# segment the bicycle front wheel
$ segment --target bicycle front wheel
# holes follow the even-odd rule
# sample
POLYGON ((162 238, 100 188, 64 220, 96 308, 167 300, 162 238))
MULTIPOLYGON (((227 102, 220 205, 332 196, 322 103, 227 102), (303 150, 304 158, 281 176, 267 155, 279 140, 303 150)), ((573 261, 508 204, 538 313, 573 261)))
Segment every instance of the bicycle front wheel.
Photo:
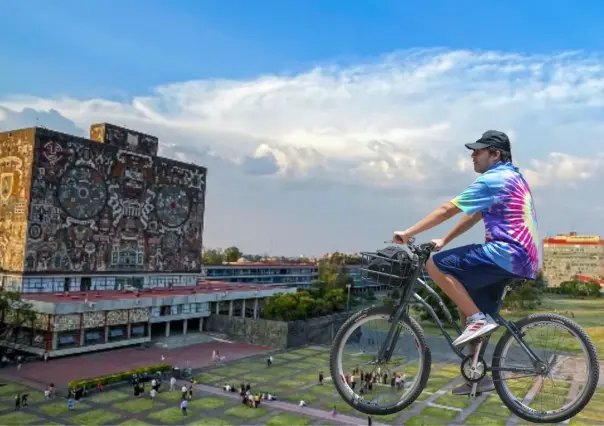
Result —
POLYGON ((385 341, 392 323, 393 309, 381 306, 370 308, 360 311, 348 319, 337 333, 331 350, 330 363, 331 377, 338 392, 345 401, 356 410, 368 415, 387 415, 401 411, 415 401, 426 385, 431 370, 431 353, 426 343, 423 331, 414 319, 405 314, 399 323, 401 332, 397 341, 391 359, 386 363, 377 362, 377 356, 385 341))
POLYGON ((543 375, 505 372, 505 368, 516 368, 531 369, 533 366, 527 355, 509 331, 504 334, 496 346, 493 356, 493 377, 496 390, 504 404, 515 414, 522 419, 536 423, 558 423, 569 419, 577 414, 587 405, 594 394, 599 380, 599 363, 595 346, 585 331, 575 322, 565 317, 555 314, 534 314, 520 320, 516 325, 524 342, 548 366, 548 372, 543 375))

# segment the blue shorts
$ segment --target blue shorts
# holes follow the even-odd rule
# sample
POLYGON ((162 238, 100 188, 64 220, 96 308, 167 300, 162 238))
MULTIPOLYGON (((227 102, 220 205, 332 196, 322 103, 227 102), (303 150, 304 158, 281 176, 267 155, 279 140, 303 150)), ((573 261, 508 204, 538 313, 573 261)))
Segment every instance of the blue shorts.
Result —
POLYGON ((481 312, 491 314, 497 312, 504 285, 504 280, 518 277, 494 263, 486 254, 480 244, 471 244, 436 253, 431 257, 438 269, 444 274, 453 276, 462 283, 481 312))

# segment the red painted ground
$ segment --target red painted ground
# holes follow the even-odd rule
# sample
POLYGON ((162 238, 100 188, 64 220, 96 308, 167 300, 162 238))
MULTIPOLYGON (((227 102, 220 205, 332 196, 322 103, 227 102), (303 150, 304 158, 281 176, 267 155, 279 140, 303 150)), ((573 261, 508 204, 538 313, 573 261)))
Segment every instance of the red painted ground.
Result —
POLYGON ((157 348, 141 349, 129 348, 97 353, 54 359, 50 359, 48 363, 38 362, 27 363, 22 366, 22 371, 18 373, 15 366, 0 370, 0 378, 17 382, 22 381, 28 384, 38 383, 44 385, 53 382, 58 387, 65 387, 69 381, 115 373, 138 367, 142 367, 161 362, 162 354, 166 357, 165 362, 181 368, 198 368, 212 364, 212 350, 219 350, 221 356, 225 356, 227 361, 253 355, 265 353, 271 348, 241 343, 214 342, 181 348, 167 349, 157 348))
POLYGON ((235 284, 217 281, 199 281, 196 286, 178 287, 174 287, 170 289, 161 288, 145 289, 138 293, 104 290, 100 291, 57 293, 27 293, 23 294, 23 298, 25 299, 57 303, 67 303, 81 301, 114 300, 174 296, 196 294, 205 294, 229 292, 233 291, 242 292, 254 292, 260 290, 288 288, 283 286, 235 284))

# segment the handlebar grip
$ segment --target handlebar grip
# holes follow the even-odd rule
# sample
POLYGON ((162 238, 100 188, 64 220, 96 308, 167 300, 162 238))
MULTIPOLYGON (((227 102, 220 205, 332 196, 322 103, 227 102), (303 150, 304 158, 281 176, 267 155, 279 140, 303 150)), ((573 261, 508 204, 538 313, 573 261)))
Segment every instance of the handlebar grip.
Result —
POLYGON ((395 234, 393 237, 393 242, 397 243, 401 243, 403 242, 402 238, 398 235, 395 234))

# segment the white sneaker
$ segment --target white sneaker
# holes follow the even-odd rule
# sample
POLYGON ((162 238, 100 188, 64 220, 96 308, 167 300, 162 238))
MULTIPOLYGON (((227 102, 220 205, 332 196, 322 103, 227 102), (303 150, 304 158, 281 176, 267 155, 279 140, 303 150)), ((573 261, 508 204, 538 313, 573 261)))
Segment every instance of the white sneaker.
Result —
POLYGON ((494 330, 500 326, 488 315, 486 315, 486 318, 472 321, 468 319, 468 324, 466 328, 462 334, 452 343, 456 347, 462 346, 480 337, 482 337, 490 333, 494 330))

